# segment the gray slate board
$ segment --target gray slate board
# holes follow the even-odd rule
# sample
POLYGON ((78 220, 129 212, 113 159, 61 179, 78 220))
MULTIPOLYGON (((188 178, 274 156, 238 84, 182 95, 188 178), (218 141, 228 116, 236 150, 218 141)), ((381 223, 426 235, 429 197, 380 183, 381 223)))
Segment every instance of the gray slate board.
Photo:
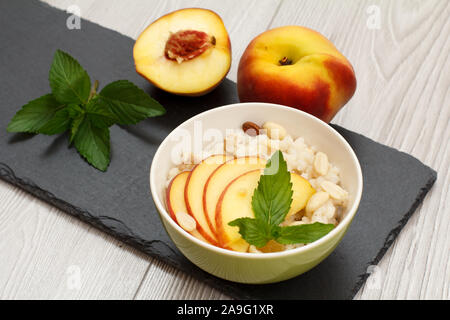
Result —
POLYGON ((228 282, 209 275, 196 267, 181 255, 164 231, 149 193, 148 173, 152 157, 159 144, 170 131, 186 119, 205 110, 221 105, 238 102, 235 84, 227 79, 211 94, 198 98, 183 98, 170 95, 155 89, 135 73, 132 57, 134 40, 82 19, 81 30, 67 30, 66 25, 67 13, 35 1, 18 0, 12 1, 1 0, 0 8, 0 178, 81 219, 152 256, 162 260, 213 286, 236 298, 263 299, 351 299, 368 276, 367 268, 380 260, 435 181, 437 173, 411 156, 380 144, 338 126, 334 126, 347 140, 354 149, 361 163, 364 176, 364 191, 359 211, 350 229, 337 249, 316 268, 299 277, 276 284, 266 285, 245 285, 228 282), (48 72, 54 52, 59 48, 73 55, 94 79, 98 79, 101 87, 110 81, 128 79, 144 89, 163 104, 168 111, 166 116, 144 121, 133 127, 113 127, 111 131, 112 161, 107 173, 103 173, 88 165, 73 148, 68 147, 66 135, 54 136, 11 134, 5 132, 8 122, 20 107, 31 100, 49 92, 48 72))

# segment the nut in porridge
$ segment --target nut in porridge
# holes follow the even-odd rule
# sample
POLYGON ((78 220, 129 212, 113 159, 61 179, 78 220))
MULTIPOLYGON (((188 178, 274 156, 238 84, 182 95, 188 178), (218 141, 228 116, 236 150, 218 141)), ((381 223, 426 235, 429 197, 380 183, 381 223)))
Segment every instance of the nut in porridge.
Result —
POLYGON ((332 182, 328 181, 323 181, 320 185, 332 198, 339 201, 343 201, 347 199, 348 197, 348 192, 346 191, 341 187, 332 182))
POLYGON ((281 125, 274 122, 265 122, 263 125, 263 130, 264 128, 267 132, 267 136, 272 139, 277 140, 282 140, 286 137, 287 133, 286 129, 282 126, 281 125))
POLYGON ((320 176, 326 175, 328 171, 329 167, 329 165, 328 158, 326 154, 322 152, 317 152, 314 159, 314 164, 313 162, 315 172, 320 176))
POLYGON ((251 136, 255 136, 259 135, 260 129, 261 129, 258 125, 253 122, 247 121, 248 122, 244 122, 244 123, 242 126, 243 131, 247 134, 251 136))
POLYGON ((323 192, 319 191, 312 195, 309 200, 306 206, 306 215, 311 218, 311 214, 323 205, 328 201, 330 196, 327 192, 323 192))

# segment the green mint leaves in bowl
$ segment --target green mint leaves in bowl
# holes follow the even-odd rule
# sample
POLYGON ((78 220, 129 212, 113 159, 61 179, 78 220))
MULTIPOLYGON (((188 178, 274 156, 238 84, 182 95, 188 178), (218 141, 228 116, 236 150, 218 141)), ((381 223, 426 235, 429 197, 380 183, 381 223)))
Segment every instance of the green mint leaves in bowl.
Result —
POLYGON ((281 244, 294 244, 301 243, 305 244, 313 242, 328 234, 334 228, 334 224, 325 224, 317 222, 310 224, 306 224, 291 226, 279 226, 284 221, 291 206, 293 193, 292 187, 291 176, 281 151, 277 151, 272 156, 267 163, 264 173, 261 176, 257 187, 254 191, 252 199, 252 209, 254 214, 254 218, 244 217, 229 222, 229 226, 237 226, 242 237, 250 244, 258 248, 264 247, 271 239, 281 244))
POLYGON ((7 132, 19 132, 50 135, 60 134, 69 131, 69 143, 74 145, 80 154, 93 166, 102 171, 106 171, 110 161, 110 138, 109 127, 115 124, 122 125, 133 125, 149 117, 159 116, 165 114, 165 108, 146 93, 131 82, 126 80, 120 80, 109 83, 98 93, 98 80, 92 86, 89 75, 75 59, 61 50, 56 50, 49 74, 50 87, 52 92, 29 102, 20 109, 11 120, 7 128, 7 132))

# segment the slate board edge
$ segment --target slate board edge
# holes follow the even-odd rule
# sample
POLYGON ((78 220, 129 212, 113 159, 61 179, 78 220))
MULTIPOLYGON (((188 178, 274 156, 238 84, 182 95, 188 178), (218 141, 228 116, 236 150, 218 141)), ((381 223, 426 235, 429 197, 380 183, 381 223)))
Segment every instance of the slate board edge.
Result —
MULTIPOLYGON (((423 201, 428 192, 429 192, 437 179, 437 172, 430 167, 424 164, 418 159, 407 153, 383 144, 383 146, 390 149, 403 154, 415 160, 425 167, 432 171, 433 174, 422 189, 420 193, 411 207, 405 214, 395 227, 391 231, 386 238, 382 247, 375 257, 366 267, 373 265, 377 265, 395 240, 418 207, 423 201)), ((352 299, 357 293, 370 275, 367 272, 359 276, 359 279, 352 290, 348 299, 352 299)), ((380 143, 359 133, 354 132, 335 124, 331 123, 330 125, 336 130, 337 129, 347 131, 360 136, 374 143, 380 144, 380 143)))
POLYGON ((124 223, 108 217, 96 217, 88 212, 54 196, 51 192, 44 190, 28 179, 17 177, 9 166, 3 163, 0 163, 0 179, 1 179, 19 188, 45 202, 83 221, 133 247, 153 257, 166 262, 173 267, 179 268, 178 264, 168 257, 159 253, 158 250, 151 248, 154 243, 161 243, 168 247, 171 251, 171 248, 161 240, 147 241, 143 241, 139 238, 133 236, 131 231, 129 234, 116 230, 105 222, 111 219, 122 224, 124 223))
MULTIPOLYGON (((367 266, 373 265, 377 265, 383 257, 392 244, 396 239, 410 218, 424 199, 427 194, 431 189, 437 178, 437 173, 433 170, 435 173, 427 182, 426 186, 423 188, 415 201, 412 205, 410 209, 398 223, 396 227, 393 228, 386 238, 384 243, 382 247, 376 256, 367 266)), ((353 299, 368 278, 370 274, 367 272, 359 276, 359 279, 352 290, 350 295, 348 299, 353 299)))
MULTIPOLYGON (((160 253, 154 244, 160 243, 172 251, 172 248, 163 241, 159 240, 146 241, 134 236, 122 222, 108 217, 96 217, 86 211, 56 197, 51 193, 41 188, 31 181, 25 178, 17 177, 12 169, 4 163, 0 163, 0 179, 1 179, 19 188, 53 206, 87 223, 142 252, 167 263, 171 266, 180 270, 180 265, 169 257, 160 253), (126 233, 117 229, 106 223, 108 220, 121 223, 128 232, 126 233)), ((376 265, 382 258, 386 252, 395 240, 404 226, 420 204, 436 180, 438 174, 434 174, 429 180, 409 210, 399 222, 397 226, 393 228, 385 240, 384 244, 374 259, 368 265, 376 265)), ((232 284, 228 285, 226 280, 217 281, 217 278, 203 271, 192 275, 196 278, 227 294, 233 293, 234 296, 241 299, 251 299, 253 298, 236 289, 232 284)), ((353 299, 368 277, 369 273, 363 273, 359 278, 348 299, 353 299)))
MULTIPOLYGON (((7 165, 0 162, 0 179, 1 179, 19 188, 37 198, 61 210, 102 231, 140 251, 152 257, 164 262, 178 270, 185 272, 178 263, 166 255, 160 253, 155 244, 161 244, 173 252, 173 249, 163 241, 159 240, 148 241, 144 241, 138 237, 135 237, 131 231, 127 233, 121 232, 105 222, 110 221, 119 222, 127 230, 129 230, 122 222, 108 217, 96 217, 88 212, 54 196, 51 192, 44 190, 28 179, 16 176, 13 170, 7 165)), ((252 297, 244 294, 233 286, 233 283, 227 284, 228 281, 217 278, 198 268, 199 272, 190 275, 200 281, 204 282, 222 292, 228 295, 233 295, 237 299, 252 299, 252 297)))

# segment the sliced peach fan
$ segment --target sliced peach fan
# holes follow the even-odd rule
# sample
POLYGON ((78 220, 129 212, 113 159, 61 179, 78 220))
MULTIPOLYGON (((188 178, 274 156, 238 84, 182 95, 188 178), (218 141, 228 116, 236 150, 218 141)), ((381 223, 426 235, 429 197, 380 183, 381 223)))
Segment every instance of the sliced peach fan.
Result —
POLYGON ((193 168, 188 177, 184 191, 184 199, 188 213, 196 220, 198 231, 207 239, 212 243, 217 243, 217 239, 215 230, 212 226, 204 212, 203 201, 203 189, 210 174, 216 170, 216 168, 232 158, 224 155, 214 155, 204 160, 193 168))
MULTIPOLYGON (((230 226, 230 222, 240 218, 254 218, 252 199, 266 165, 268 146, 271 150, 270 154, 279 149, 283 153, 290 176, 292 192, 292 199, 289 210, 280 224, 281 227, 297 226, 303 224, 320 223, 338 225, 342 211, 346 207, 349 194, 340 183, 339 169, 329 162, 327 154, 306 143, 302 137, 292 138, 283 125, 272 121, 266 121, 262 125, 246 120, 240 129, 227 133, 224 147, 223 142, 210 146, 205 152, 210 155, 213 150, 223 149, 223 153, 204 156, 204 159, 193 164, 185 162, 171 170, 168 177, 169 187, 167 205, 171 215, 181 228, 195 236, 219 247, 238 252, 258 253, 275 252, 293 249, 306 244, 300 243, 282 244, 273 239, 261 247, 256 247, 245 240, 236 226, 230 226), (173 215, 174 207, 178 207, 181 212, 173 215), (252 154, 243 157, 242 150, 243 145, 246 150, 243 154, 252 154), (254 149, 255 143, 259 144, 260 148, 254 149), (238 144, 242 149, 237 149, 238 144)), ((191 154, 189 159, 200 159, 191 154)))

